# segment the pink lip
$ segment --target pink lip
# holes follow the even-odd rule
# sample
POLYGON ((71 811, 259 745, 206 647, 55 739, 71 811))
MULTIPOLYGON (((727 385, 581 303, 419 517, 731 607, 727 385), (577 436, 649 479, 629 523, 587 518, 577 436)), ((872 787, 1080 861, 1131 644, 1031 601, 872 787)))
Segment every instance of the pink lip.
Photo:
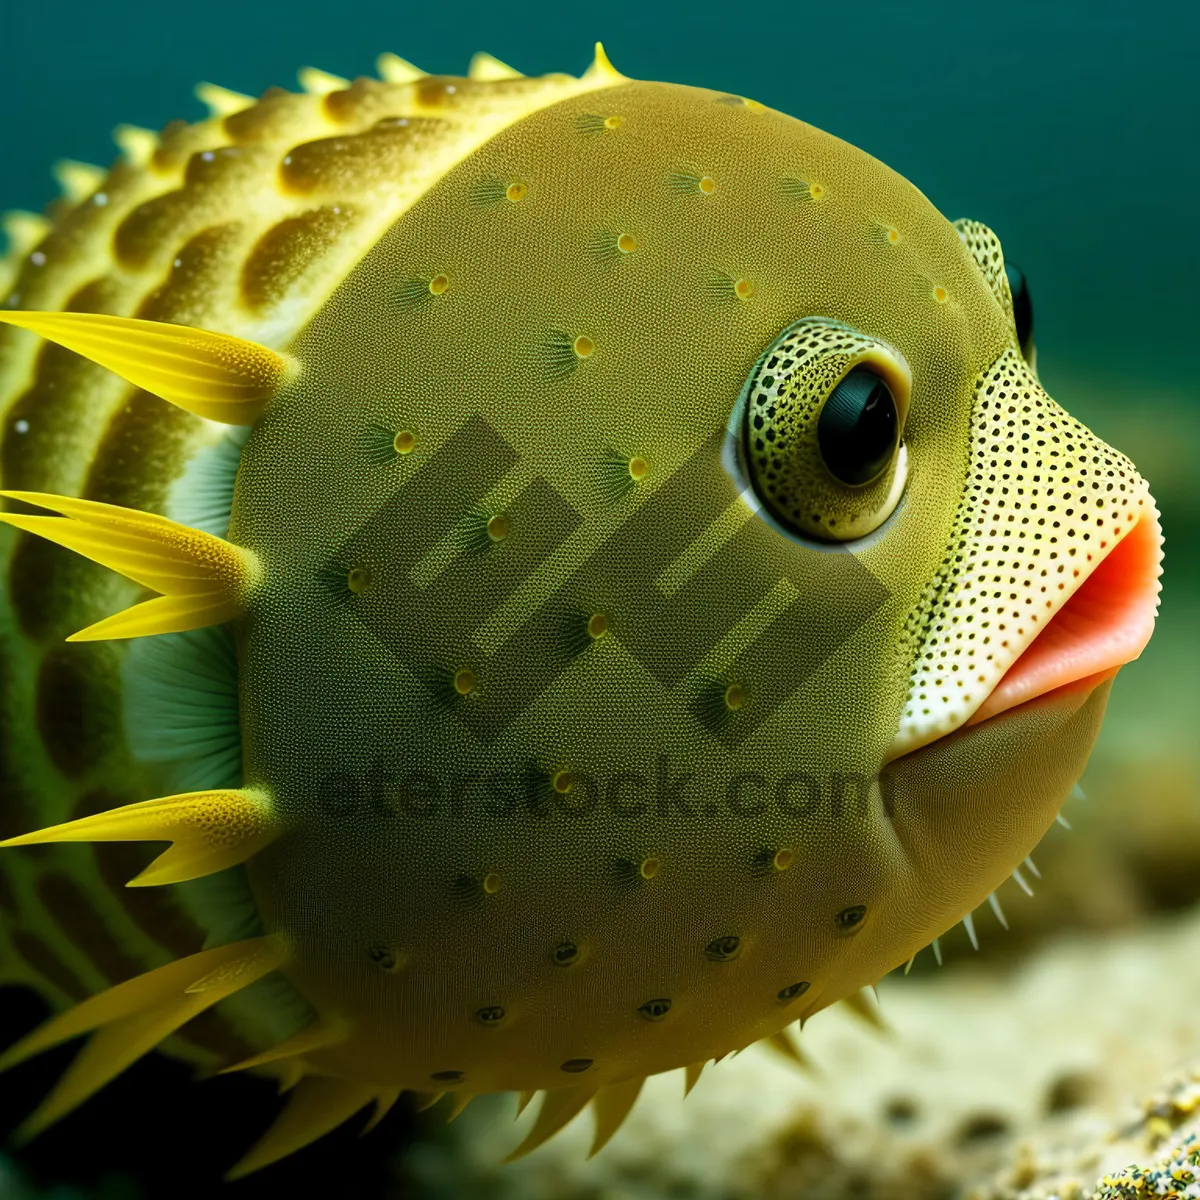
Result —
POLYGON ((1049 692, 1085 679, 1099 682, 1114 675, 1121 666, 1137 658, 1150 639, 1158 610, 1163 539, 1156 511, 1152 508, 1123 536, 1001 678, 997 686, 966 724, 972 726, 1049 692))

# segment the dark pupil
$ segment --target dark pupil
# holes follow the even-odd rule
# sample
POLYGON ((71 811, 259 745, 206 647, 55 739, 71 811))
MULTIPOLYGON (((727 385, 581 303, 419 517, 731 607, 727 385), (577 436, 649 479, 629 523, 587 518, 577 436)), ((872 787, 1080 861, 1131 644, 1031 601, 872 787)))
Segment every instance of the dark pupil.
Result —
POLYGON ((852 369, 836 387, 825 402, 818 423, 817 435, 820 451, 827 468, 837 479, 849 485, 864 485, 878 477, 890 462, 895 447, 898 418, 894 401, 886 383, 871 369, 860 365, 852 369))
POLYGON ((1006 262, 1005 267, 1013 302, 1014 322, 1019 344, 1027 358, 1033 334, 1033 310, 1027 282, 1023 272, 1013 264, 1006 262))

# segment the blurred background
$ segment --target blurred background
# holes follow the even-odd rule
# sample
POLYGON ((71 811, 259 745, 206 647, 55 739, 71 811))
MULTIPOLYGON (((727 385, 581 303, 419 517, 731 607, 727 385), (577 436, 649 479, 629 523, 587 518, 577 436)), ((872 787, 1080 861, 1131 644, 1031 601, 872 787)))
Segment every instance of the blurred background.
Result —
MULTIPOLYGON (((1146 1106, 1200 1051, 1195 905, 1200 896, 1200 484, 1200 397, 1195 352, 1200 321, 1200 238, 1197 234, 1200 12, 1195 5, 1016 0, 1001 4, 824 4, 608 3, 600 10, 547 3, 491 4, 217 0, 181 7, 141 0, 0 5, 0 68, 7 100, 0 130, 0 209, 39 210, 56 195, 49 168, 58 157, 108 164, 115 155, 109 132, 120 121, 153 128, 204 115, 190 88, 202 79, 255 95, 310 64, 353 79, 390 49, 433 73, 463 73, 472 52, 485 49, 527 74, 585 69, 596 37, 625 75, 708 86, 756 98, 855 143, 913 180, 947 217, 974 216, 994 228, 1031 283, 1042 379, 1056 400, 1139 464, 1163 511, 1167 559, 1159 632, 1140 661, 1122 671, 1080 799, 1067 807, 1074 833, 1053 829, 1037 858, 1043 877, 1032 900, 1012 887, 1007 935, 990 918, 977 956, 960 930, 945 939, 946 969, 921 960, 908 980, 887 980, 880 991, 897 1032, 891 1042, 823 1017, 811 1032, 824 1083, 753 1052, 718 1069, 682 1110, 678 1080, 589 1167, 580 1134, 571 1152, 544 1150, 529 1169, 497 1175, 487 1163, 516 1142, 509 1099, 445 1128, 437 1114, 396 1113, 365 1143, 348 1127, 235 1193, 325 1185, 366 1197, 479 1194, 612 1196, 728 1195, 929 1197, 1035 1195, 1056 1152, 1101 1137, 1125 1102, 1147 1121, 1146 1106), (1046 1069, 1022 1076, 1011 1063, 1017 1050, 1046 1069), (1062 1060, 1062 1040, 1083 1036, 1078 1062, 1062 1060), (926 1049, 934 1025, 947 1029, 940 1053, 926 1049)), ((0 1196, 131 1197, 206 1193, 266 1122, 272 1090, 260 1081, 226 1079, 189 1086, 184 1067, 152 1057, 35 1145, 0 1161, 0 1196)), ((63 1061, 51 1054, 0 1081, 0 1122, 11 1129, 63 1061)), ((39 1001, 20 993, 0 996, 4 1042, 40 1019, 39 1001)))

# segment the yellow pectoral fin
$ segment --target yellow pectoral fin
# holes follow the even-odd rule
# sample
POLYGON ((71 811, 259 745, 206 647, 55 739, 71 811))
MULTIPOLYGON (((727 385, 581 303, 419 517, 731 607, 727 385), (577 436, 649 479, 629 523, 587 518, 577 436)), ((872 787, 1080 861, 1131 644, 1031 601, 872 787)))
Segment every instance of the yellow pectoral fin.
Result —
POLYGON ((198 416, 227 424, 250 425, 259 417, 289 375, 290 365, 282 356, 258 344, 229 335, 189 327, 132 318, 85 313, 1 311, 0 322, 30 330, 113 371, 128 382, 198 416))
POLYGON ((243 863, 278 836, 280 827, 267 796, 259 789, 249 789, 194 792, 140 802, 1 841, 0 847, 79 841, 169 841, 174 844, 130 882, 129 886, 148 886, 188 881, 243 863))
POLYGON ((0 521, 29 533, 36 534, 99 563, 164 595, 134 606, 73 635, 69 640, 86 641, 190 630, 227 621, 242 614, 259 569, 253 553, 205 532, 185 527, 158 515, 81 499, 21 491, 0 491, 1 496, 65 514, 59 517, 0 513, 0 521))

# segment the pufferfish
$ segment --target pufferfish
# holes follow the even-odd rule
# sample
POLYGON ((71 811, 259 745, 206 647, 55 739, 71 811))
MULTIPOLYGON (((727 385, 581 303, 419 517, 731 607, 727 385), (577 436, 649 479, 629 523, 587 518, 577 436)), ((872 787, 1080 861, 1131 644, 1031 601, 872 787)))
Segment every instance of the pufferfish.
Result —
POLYGON ((917 188, 860 150, 749 98, 624 78, 599 50, 584 75, 528 78, 481 54, 466 77, 430 76, 387 54, 375 80, 302 71, 300 95, 273 88, 258 101, 206 84, 207 119, 153 133, 123 127, 113 169, 60 165, 65 194, 48 218, 16 217, 0 316, 4 588, 0 619, 1 782, 6 846, 0 865, 0 978, 38 988, 59 1012, 6 1052, 0 1068, 84 1035, 77 1057, 22 1129, 34 1136, 157 1045, 203 1066, 270 1074, 289 1092, 280 1116, 233 1174, 261 1169, 370 1107, 373 1124, 405 1090, 455 1111, 483 1092, 544 1093, 521 1155, 592 1106, 598 1150, 629 1115, 647 1075, 684 1068, 689 1088, 706 1063, 762 1040, 800 1054, 789 1027, 868 988, 991 898, 1046 834, 1085 766, 1115 673, 1147 644, 1157 609, 1162 539, 1153 498, 1134 466, 1057 406, 1037 382, 1028 289, 984 224, 945 220, 917 188))

